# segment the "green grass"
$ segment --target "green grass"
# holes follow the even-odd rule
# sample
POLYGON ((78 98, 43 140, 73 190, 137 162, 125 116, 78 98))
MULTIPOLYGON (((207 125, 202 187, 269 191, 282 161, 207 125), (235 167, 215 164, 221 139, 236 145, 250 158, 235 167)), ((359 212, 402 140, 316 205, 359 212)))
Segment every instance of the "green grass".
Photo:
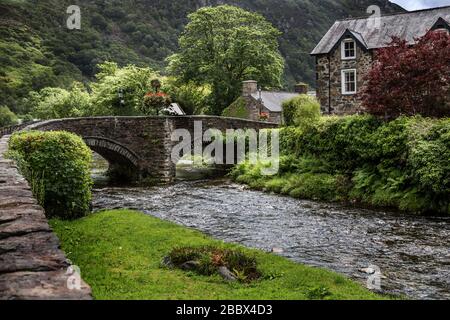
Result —
POLYGON ((116 299, 148 299, 152 300, 165 299, 171 300, 187 299, 192 300, 203 299, 207 300, 224 299, 257 299, 290 300, 313 299, 381 299, 386 298, 368 291, 358 284, 342 276, 326 270, 300 265, 281 257, 255 250, 243 249, 246 253, 255 255, 264 279, 249 284, 227 283, 218 276, 202 276, 178 270, 171 270, 160 267, 160 262, 174 247, 187 246, 215 245, 223 248, 243 248, 235 245, 227 244, 212 239, 196 231, 154 218, 141 213, 127 210, 117 210, 97 213, 75 221, 50 220, 51 224, 61 241, 63 249, 70 260, 81 268, 82 277, 92 288, 94 297, 101 300, 116 299))

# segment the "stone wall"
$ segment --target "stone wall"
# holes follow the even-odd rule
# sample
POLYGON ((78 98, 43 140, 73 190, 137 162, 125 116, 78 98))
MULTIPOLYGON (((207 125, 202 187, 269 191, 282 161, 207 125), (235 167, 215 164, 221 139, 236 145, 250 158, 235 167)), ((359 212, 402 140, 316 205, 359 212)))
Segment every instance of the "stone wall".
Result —
POLYGON ((365 51, 357 44, 356 59, 352 60, 342 60, 341 55, 340 44, 334 51, 326 55, 320 55, 316 57, 317 79, 317 96, 321 104, 322 111, 327 114, 335 114, 342 115, 358 113, 362 111, 362 104, 357 94, 349 95, 342 95, 342 86, 341 71, 345 69, 357 69, 357 93, 359 93, 364 84, 364 78, 371 66, 373 59, 371 51, 365 51))
POLYGON ((81 290, 69 290, 67 284, 69 263, 59 247, 59 241, 52 231, 45 216, 43 208, 39 206, 33 196, 28 183, 19 173, 14 161, 3 158, 7 148, 9 136, 4 136, 0 141, 0 300, 21 299, 78 299, 92 299, 89 285, 81 281, 81 290))
POLYGON ((251 97, 242 97, 245 99, 246 103, 246 107, 247 113, 249 116, 249 120, 255 121, 259 121, 260 119, 260 113, 263 112, 269 114, 269 117, 268 122, 278 124, 282 124, 282 113, 280 112, 273 112, 268 109, 260 102, 256 99, 250 96, 251 97))

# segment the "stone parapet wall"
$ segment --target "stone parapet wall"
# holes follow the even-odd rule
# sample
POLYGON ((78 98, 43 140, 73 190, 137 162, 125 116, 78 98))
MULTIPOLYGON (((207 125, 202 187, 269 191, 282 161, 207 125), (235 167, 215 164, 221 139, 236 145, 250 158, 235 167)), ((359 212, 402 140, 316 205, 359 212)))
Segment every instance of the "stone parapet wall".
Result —
POLYGON ((25 128, 25 130, 33 130, 50 131, 63 130, 77 134, 84 138, 89 147, 101 155, 114 167, 121 171, 131 168, 140 181, 164 182, 172 182, 176 175, 176 166, 171 160, 172 148, 176 143, 171 140, 172 133, 178 129, 188 130, 194 138, 194 126, 195 122, 201 122, 203 133, 209 129, 217 129, 224 132, 228 129, 261 129, 278 127, 276 123, 261 122, 242 119, 210 116, 182 116, 178 117, 104 117, 84 118, 62 119, 46 121, 34 124, 25 128))
POLYGON ((48 223, 43 209, 34 198, 28 183, 19 172, 14 161, 4 158, 4 153, 7 151, 9 136, 5 136, 0 139, 0 300, 21 299, 83 300, 92 299, 90 287, 81 280, 81 290, 69 290, 67 284, 70 275, 66 273, 70 265, 60 247, 58 239, 52 231, 48 223))

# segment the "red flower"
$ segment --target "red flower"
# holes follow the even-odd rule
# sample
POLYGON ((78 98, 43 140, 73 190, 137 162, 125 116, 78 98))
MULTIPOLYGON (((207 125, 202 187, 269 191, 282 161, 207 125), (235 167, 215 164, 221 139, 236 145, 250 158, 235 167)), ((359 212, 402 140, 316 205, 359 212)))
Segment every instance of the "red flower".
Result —
POLYGON ((168 95, 162 92, 152 93, 154 92, 149 92, 144 95, 147 97, 167 97, 168 95))

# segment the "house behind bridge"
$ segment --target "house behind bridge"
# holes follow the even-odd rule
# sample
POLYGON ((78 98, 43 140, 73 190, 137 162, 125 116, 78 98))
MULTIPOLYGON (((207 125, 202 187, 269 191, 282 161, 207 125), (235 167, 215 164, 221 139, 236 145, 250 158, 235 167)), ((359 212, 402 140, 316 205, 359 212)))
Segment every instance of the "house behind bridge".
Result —
POLYGON ((258 82, 253 80, 243 81, 242 88, 242 95, 228 108, 224 112, 223 116, 228 116, 242 118, 255 121, 265 120, 272 123, 283 124, 283 109, 282 104, 286 101, 296 97, 301 94, 315 95, 315 91, 308 91, 308 84, 299 84, 295 86, 294 92, 270 91, 261 90, 258 86, 258 82))

